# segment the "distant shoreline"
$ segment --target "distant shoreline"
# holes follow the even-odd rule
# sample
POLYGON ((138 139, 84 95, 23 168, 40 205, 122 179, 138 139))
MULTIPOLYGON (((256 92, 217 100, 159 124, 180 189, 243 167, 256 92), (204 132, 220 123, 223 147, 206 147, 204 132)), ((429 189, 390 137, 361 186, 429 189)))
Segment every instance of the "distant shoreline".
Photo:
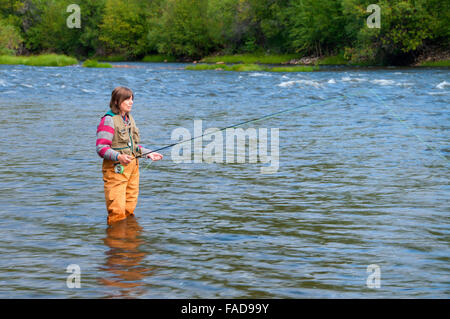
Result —
MULTIPOLYGON (((220 68, 229 64, 258 65, 262 66, 269 65, 276 65, 281 67, 290 68, 301 70, 304 67, 333 66, 366 67, 396 67, 396 65, 385 65, 364 63, 356 64, 347 60, 341 55, 318 57, 311 56, 305 57, 300 57, 294 54, 269 55, 261 54, 237 54, 233 55, 215 55, 196 60, 177 59, 173 57, 160 55, 149 55, 140 60, 130 60, 117 56, 100 57, 85 60, 82 67, 105 67, 122 68, 133 67, 124 65, 116 66, 108 63, 120 62, 174 63, 192 63, 194 66, 189 69, 214 69, 214 64, 220 68), (211 67, 199 67, 202 65, 211 65, 211 67), (99 63, 97 61, 107 63, 99 63), (92 63, 85 63, 88 61, 92 63)), ((40 54, 42 55, 24 56, 14 56, 0 55, 0 64, 9 65, 53 66, 64 66, 77 65, 81 62, 78 59, 64 55, 50 54, 40 54)), ((406 67, 450 67, 450 53, 445 52, 443 53, 431 53, 425 54, 419 57, 414 64, 403 66, 406 67)), ((261 67, 262 72, 265 67, 261 67)))

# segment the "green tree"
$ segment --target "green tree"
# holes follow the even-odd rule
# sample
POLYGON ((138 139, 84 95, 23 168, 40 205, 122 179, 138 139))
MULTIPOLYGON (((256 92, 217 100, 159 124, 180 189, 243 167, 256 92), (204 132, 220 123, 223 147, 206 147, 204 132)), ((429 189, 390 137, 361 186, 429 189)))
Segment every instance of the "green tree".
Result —
POLYGON ((346 20, 342 13, 341 1, 331 0, 292 0, 286 12, 288 16, 288 30, 291 48, 297 52, 308 53, 314 53, 317 55, 328 53, 336 48, 344 45, 347 41, 345 25, 346 20))
POLYGON ((81 14, 81 33, 79 39, 79 44, 78 53, 83 56, 87 56, 89 57, 95 55, 99 51, 101 47, 101 43, 99 39, 100 34, 100 30, 99 25, 101 24, 105 8, 105 4, 106 0, 93 0, 85 1, 87 0, 80 2, 81 14))
POLYGON ((228 53, 239 52, 251 52, 265 50, 271 50, 277 52, 285 52, 287 37, 285 30, 287 16, 284 12, 289 2, 284 0, 227 0, 221 1, 209 0, 210 8, 209 13, 212 17, 217 12, 221 12, 215 19, 211 19, 212 22, 220 22, 224 42, 223 45, 228 53))
POLYGON ((270 49, 279 52, 285 51, 284 48, 288 39, 288 36, 285 31, 287 19, 287 15, 284 13, 290 1, 278 0, 247 0, 241 2, 248 5, 247 15, 247 19, 245 19, 245 11, 243 11, 244 15, 241 17, 242 21, 247 21, 249 34, 255 41, 257 47, 265 50, 270 49))
POLYGON ((381 35, 383 46, 386 51, 395 53, 399 51, 407 53, 415 50, 422 45, 424 40, 433 37, 433 26, 434 20, 424 6, 424 1, 417 0, 415 1, 398 1, 394 4, 384 0, 381 2, 383 13, 383 28, 381 35))
POLYGON ((423 5, 430 16, 433 22, 431 26, 433 35, 433 41, 438 44, 439 44, 445 49, 449 50, 450 40, 450 23, 449 25, 450 17, 450 0, 428 0, 423 3, 423 5))
POLYGON ((131 58, 139 58, 146 54, 155 52, 182 57, 199 58, 217 51, 230 54, 243 52, 270 51, 277 53, 327 54, 338 53, 345 48, 347 57, 356 62, 374 63, 380 61, 387 63, 402 61, 408 62, 424 48, 443 48, 448 50, 450 38, 450 0, 381 0, 375 1, 381 8, 381 29, 369 29, 365 23, 369 14, 366 9, 373 0, 145 0, 0 0, 0 35, 2 52, 32 53, 51 52, 83 56, 119 54, 131 58), (77 2, 81 9, 81 29, 71 29, 67 27, 67 5, 77 2))
MULTIPOLYGON (((440 32, 443 36, 445 29, 441 14, 438 13, 436 2, 432 5, 426 0, 379 0, 378 3, 381 9, 381 28, 377 29, 369 29, 365 23, 358 29, 356 41, 353 44, 353 48, 347 48, 347 56, 356 62, 369 62, 380 61, 385 64, 392 64, 411 63, 414 59, 414 53, 421 49, 425 44, 427 40, 433 40, 440 32)), ((368 15, 366 8, 370 1, 354 0, 344 0, 344 11, 347 15, 364 22, 368 15)))
POLYGON ((0 55, 11 55, 15 54, 17 49, 18 49, 23 40, 18 30, 15 26, 8 24, 0 19, 0 55))
POLYGON ((130 0, 126 1, 116 0, 106 0, 106 4, 102 21, 99 32, 99 38, 102 43, 104 49, 104 53, 109 54, 119 54, 134 58, 142 55, 149 51, 150 47, 147 38, 148 31, 150 26, 148 20, 148 3, 137 0, 130 0))
POLYGON ((2 18, 3 22, 9 25, 16 26, 14 27, 20 28, 21 26, 20 12, 24 10, 25 4, 26 1, 16 0, 0 0, 0 18, 2 18))
POLYGON ((35 1, 35 9, 38 13, 38 17, 29 28, 25 31, 26 39, 25 43, 28 49, 33 52, 49 52, 71 54, 76 53, 80 44, 79 39, 82 33, 82 29, 73 28, 69 28, 66 21, 70 14, 67 11, 67 7, 75 1, 72 0, 46 0, 41 2, 35 1))
POLYGON ((160 19, 153 19, 152 27, 148 34, 149 43, 152 47, 156 47, 159 53, 177 56, 186 56, 196 58, 201 57, 211 52, 212 48, 218 46, 215 42, 216 37, 211 36, 210 30, 208 29, 207 0, 167 0, 162 7, 162 14, 160 19))
POLYGON ((229 54, 232 53, 235 45, 234 28, 235 28, 236 10, 239 0, 208 0, 207 17, 207 26, 208 32, 214 44, 215 44, 213 49, 227 50, 229 54))

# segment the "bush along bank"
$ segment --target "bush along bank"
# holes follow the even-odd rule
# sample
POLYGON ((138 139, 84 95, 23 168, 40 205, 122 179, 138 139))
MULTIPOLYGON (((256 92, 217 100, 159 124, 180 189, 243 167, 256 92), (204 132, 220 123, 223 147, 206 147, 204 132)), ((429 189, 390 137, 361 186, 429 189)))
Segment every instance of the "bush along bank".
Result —
POLYGON ((0 64, 20 65, 37 66, 42 66, 57 67, 74 65, 78 64, 78 59, 64 55, 50 54, 42 54, 44 55, 32 56, 18 56, 4 55, 0 56, 0 64))

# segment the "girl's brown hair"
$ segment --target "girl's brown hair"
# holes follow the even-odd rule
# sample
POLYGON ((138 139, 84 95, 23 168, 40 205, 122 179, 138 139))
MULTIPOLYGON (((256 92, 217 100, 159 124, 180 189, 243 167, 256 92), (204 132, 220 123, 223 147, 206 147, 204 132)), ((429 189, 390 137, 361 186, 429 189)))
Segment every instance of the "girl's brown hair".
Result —
POLYGON ((111 96, 110 105, 111 110, 116 114, 120 114, 120 109, 119 107, 124 100, 126 100, 131 97, 134 101, 134 95, 132 91, 128 88, 119 86, 115 88, 112 92, 111 96))

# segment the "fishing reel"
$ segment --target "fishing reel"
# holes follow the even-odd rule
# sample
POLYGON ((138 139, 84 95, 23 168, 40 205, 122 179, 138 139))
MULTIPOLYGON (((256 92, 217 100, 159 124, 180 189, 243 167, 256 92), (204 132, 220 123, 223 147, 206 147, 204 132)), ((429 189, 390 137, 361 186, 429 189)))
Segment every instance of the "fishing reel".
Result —
POLYGON ((122 166, 120 163, 118 163, 114 165, 114 169, 115 173, 122 174, 123 174, 124 170, 123 164, 122 166))

